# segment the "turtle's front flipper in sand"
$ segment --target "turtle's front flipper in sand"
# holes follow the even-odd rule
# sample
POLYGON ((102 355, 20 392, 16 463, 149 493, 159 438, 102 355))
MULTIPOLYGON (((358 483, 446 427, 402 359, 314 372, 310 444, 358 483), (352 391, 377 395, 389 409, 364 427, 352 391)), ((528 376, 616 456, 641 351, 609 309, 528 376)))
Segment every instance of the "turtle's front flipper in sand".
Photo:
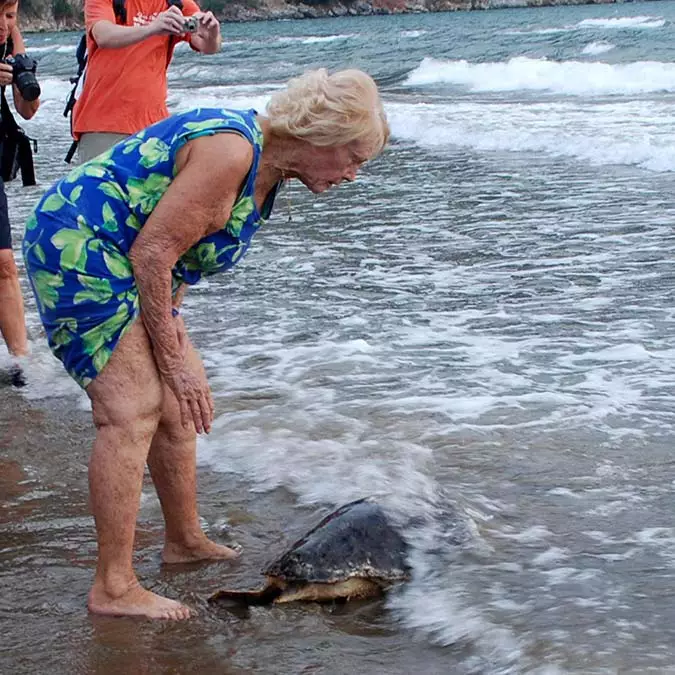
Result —
POLYGON ((234 604, 246 606, 261 605, 271 604, 283 591, 273 584, 269 584, 258 590, 221 590, 209 597, 208 602, 212 604, 234 604))

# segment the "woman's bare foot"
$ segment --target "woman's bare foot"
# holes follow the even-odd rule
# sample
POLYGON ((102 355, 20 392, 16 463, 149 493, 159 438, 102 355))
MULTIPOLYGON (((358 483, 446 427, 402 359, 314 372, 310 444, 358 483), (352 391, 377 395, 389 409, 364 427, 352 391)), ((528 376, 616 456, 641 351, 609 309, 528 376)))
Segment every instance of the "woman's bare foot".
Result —
POLYGON ((189 544, 166 541, 162 555, 163 562, 171 564, 176 563, 185 563, 206 560, 232 560, 238 558, 241 554, 241 547, 235 547, 231 548, 223 545, 217 544, 205 536, 194 543, 189 544))
POLYGON ((102 582, 95 581, 88 598, 88 607, 90 612, 103 615, 114 616, 130 616, 166 620, 181 620, 188 619, 192 613, 188 607, 176 601, 158 595, 141 587, 137 582, 129 587, 121 594, 112 595, 106 591, 102 582))

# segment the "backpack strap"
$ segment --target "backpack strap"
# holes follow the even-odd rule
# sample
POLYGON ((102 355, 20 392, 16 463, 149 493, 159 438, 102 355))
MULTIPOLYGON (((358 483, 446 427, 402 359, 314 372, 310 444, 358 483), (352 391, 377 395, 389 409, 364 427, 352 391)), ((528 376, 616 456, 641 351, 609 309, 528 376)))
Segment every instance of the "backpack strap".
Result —
POLYGON ((122 24, 126 24, 127 20, 127 15, 125 2, 127 0, 113 0, 113 7, 114 13, 118 22, 122 24))
POLYGON ((19 127, 9 107, 5 93, 5 85, 0 88, 0 115, 4 130, 6 136, 17 134, 19 127))

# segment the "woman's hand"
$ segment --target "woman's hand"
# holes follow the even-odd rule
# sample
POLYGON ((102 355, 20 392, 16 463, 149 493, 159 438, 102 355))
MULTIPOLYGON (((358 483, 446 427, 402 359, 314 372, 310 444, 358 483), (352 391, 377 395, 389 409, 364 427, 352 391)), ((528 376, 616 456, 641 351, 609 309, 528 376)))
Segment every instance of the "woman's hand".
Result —
POLYGON ((210 432, 214 414, 214 406, 210 389, 203 371, 193 372, 187 364, 185 358, 190 344, 187 332, 182 316, 174 309, 174 320, 181 356, 181 364, 175 368, 159 368, 164 379, 176 397, 180 407, 181 421, 185 429, 189 427, 190 420, 193 421, 197 433, 210 432))
POLYGON ((0 62, 0 86, 6 86, 12 84, 13 80, 13 66, 9 64, 0 62))
POLYGON ((189 428, 190 421, 192 421, 197 433, 210 432, 214 414, 214 405, 209 385, 203 372, 194 372, 185 362, 181 367, 173 371, 161 371, 162 376, 178 401, 180 409, 181 421, 184 428, 189 428))

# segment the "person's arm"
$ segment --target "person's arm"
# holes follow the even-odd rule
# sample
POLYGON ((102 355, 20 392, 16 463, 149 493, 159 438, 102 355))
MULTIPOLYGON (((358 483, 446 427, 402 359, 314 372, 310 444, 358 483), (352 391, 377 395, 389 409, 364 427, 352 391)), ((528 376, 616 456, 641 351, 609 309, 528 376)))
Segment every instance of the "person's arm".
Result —
POLYGON ((220 29, 220 24, 211 11, 202 12, 194 0, 183 0, 183 14, 186 16, 193 16, 198 19, 199 23, 197 32, 189 35, 189 43, 194 50, 204 54, 213 54, 219 52, 221 48, 222 41, 220 29))
POLYGON ((192 140, 179 154, 179 169, 175 178, 151 214, 132 245, 129 255, 139 292, 143 322, 152 343, 154 356, 160 373, 179 401, 182 422, 186 427, 192 419, 198 432, 209 431, 213 415, 213 407, 208 386, 201 376, 191 371, 185 364, 185 346, 182 334, 172 316, 172 270, 180 256, 204 237, 222 228, 229 218, 241 184, 250 169, 253 149, 246 139, 232 134, 217 134, 192 140))
MULTIPOLYGON (((23 118, 27 120, 32 118, 38 110, 40 103, 39 97, 32 101, 26 101, 22 96, 17 86, 13 85, 12 89, 14 106, 18 114, 23 118)), ((11 37, 13 45, 13 54, 25 54, 25 45, 19 29, 15 26, 12 32, 11 37)), ((0 64, 6 67, 8 64, 0 64)))
POLYGON ((184 33, 183 25, 184 18, 178 7, 172 6, 162 12, 147 25, 131 26, 124 26, 116 23, 108 17, 94 18, 88 18, 87 24, 93 39, 99 48, 116 49, 136 44, 154 35, 171 35, 178 36, 184 33))

